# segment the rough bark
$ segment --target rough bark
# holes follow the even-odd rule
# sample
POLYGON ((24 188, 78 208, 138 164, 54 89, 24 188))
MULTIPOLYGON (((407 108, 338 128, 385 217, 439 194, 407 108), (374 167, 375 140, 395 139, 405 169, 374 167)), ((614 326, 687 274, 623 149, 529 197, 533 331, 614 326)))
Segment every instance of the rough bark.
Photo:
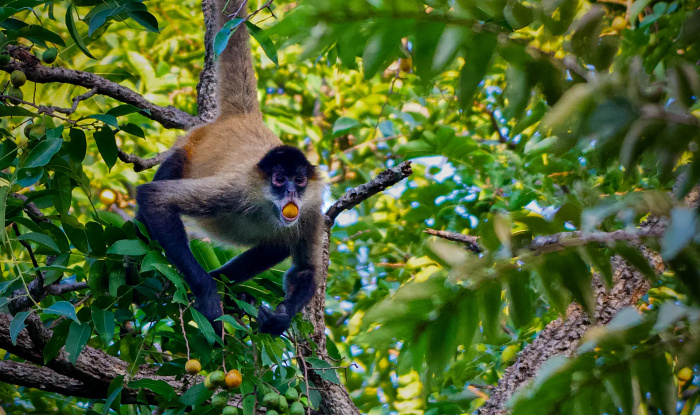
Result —
MULTIPOLYGON (((397 183, 412 174, 411 161, 406 161, 390 169, 385 170, 371 181, 349 190, 332 206, 325 212, 325 227, 323 246, 323 269, 322 282, 317 288, 316 293, 305 310, 305 315, 315 328, 311 339, 317 346, 317 355, 328 362, 333 363, 329 357, 326 346, 325 321, 325 297, 328 273, 330 246, 330 232, 336 218, 343 211, 353 207, 372 196, 397 183)), ((359 411, 352 401, 347 390, 343 385, 329 382, 320 377, 315 371, 309 370, 308 375, 312 382, 318 387, 323 399, 319 413, 339 415, 357 415, 359 411)))
MULTIPOLYGON (((604 325, 610 322, 617 312, 623 308, 634 305, 650 288, 649 281, 633 266, 616 256, 612 258, 613 272, 613 287, 607 292, 599 275, 594 275, 592 282, 596 298, 596 312, 592 321, 578 304, 574 303, 569 306, 566 317, 561 317, 551 323, 538 335, 536 339, 521 352, 517 361, 507 369, 488 400, 478 411, 480 415, 501 415, 508 412, 503 406, 512 395, 520 386, 534 378, 538 370, 546 360, 555 355, 571 356, 575 351, 583 335, 594 325, 604 325)), ((641 225, 640 234, 645 236, 662 234, 667 224, 666 219, 652 218, 641 225)), ((640 246, 645 256, 658 272, 663 271, 664 265, 658 254, 640 246)), ((685 198, 685 205, 698 207, 700 189, 696 188, 685 198)), ((550 248, 556 244, 545 243, 541 246, 550 248)), ((617 233, 618 237, 631 236, 617 233)), ((636 240, 626 237, 617 239, 636 240)))

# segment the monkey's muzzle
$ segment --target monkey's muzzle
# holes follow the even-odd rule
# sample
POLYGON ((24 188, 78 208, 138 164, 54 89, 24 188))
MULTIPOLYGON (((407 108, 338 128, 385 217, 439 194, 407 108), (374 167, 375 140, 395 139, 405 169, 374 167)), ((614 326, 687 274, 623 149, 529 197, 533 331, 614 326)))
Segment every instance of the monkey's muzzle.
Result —
POLYGON ((298 218, 299 214, 299 209, 296 204, 295 204, 291 202, 285 205, 282 210, 282 217, 286 220, 290 222, 294 221, 298 218))

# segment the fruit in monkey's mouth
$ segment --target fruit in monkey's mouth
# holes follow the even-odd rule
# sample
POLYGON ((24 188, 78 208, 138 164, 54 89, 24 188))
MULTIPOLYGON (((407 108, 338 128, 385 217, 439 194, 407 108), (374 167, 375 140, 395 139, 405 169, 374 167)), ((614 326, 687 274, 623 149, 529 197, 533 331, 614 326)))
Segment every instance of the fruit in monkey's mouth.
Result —
POLYGON ((291 202, 284 206, 284 207, 282 211, 282 215, 283 215, 285 219, 291 220, 296 219, 299 213, 299 209, 298 208, 295 204, 291 202))

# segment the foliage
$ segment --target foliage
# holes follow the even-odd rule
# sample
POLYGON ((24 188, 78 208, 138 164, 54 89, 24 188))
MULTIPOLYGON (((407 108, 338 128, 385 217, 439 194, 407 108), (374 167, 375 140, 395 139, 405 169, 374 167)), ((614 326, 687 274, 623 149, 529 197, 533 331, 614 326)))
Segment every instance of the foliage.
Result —
MULTIPOLYGON (((248 26, 254 34, 261 104, 268 125, 287 142, 303 146, 330 179, 329 201, 403 159, 414 160, 414 175, 405 183, 340 215, 332 234, 326 313, 330 353, 347 371, 318 370, 331 381, 342 380, 362 413, 456 414, 475 411, 521 350, 574 300, 592 314, 595 306, 590 280, 592 270, 612 284, 611 256, 619 255, 646 274, 653 286, 635 310, 622 310, 609 326, 590 332, 572 359, 555 358, 509 404, 515 413, 633 413, 641 406, 654 413, 691 413, 700 398, 697 375, 700 285, 698 212, 678 203, 699 181, 700 5, 697 1, 580 2, 576 0, 510 1, 430 0, 306 0, 297 5, 274 2, 275 22, 263 10, 248 26), (602 232, 635 229, 651 217, 669 218, 666 233, 643 238, 644 245, 660 252, 669 267, 659 276, 633 243, 627 241, 582 244, 546 253, 532 249, 534 238, 569 231, 602 232), (479 255, 422 233, 427 227, 479 236, 479 255)), ((280 300, 282 269, 271 270, 245 284, 219 287, 236 304, 227 318, 225 348, 210 347, 216 340, 206 321, 190 309, 185 284, 155 243, 138 240, 136 225, 114 212, 133 214, 133 189, 153 173, 137 174, 117 159, 117 148, 144 156, 165 150, 177 134, 152 122, 142 110, 96 94, 80 102, 75 113, 43 112, 39 104, 70 108, 73 98, 88 91, 70 84, 27 84, 21 87, 26 104, 4 98, 0 147, 0 221, 9 226, 4 234, 0 305, 43 271, 46 284, 86 281, 91 289, 48 297, 31 307, 55 333, 42 354, 49 361, 62 345, 73 360, 87 344, 126 361, 134 373, 142 363, 160 366, 158 374, 183 376, 187 357, 197 357, 207 373, 224 367, 241 371, 244 414, 273 387, 282 393, 293 384, 317 407, 320 397, 297 364, 298 342, 313 330, 298 316, 291 335, 276 339, 257 333, 254 308, 236 296, 247 292, 270 304, 280 300), (51 220, 33 222, 13 193, 23 194, 51 220), (123 259, 140 265, 140 277, 133 282, 123 259), (116 207, 100 195, 104 188, 116 192, 116 207), (22 242, 29 243, 40 264, 36 268, 22 242)), ((195 87, 204 55, 201 13, 196 2, 63 2, 15 0, 1 6, 2 44, 31 46, 36 55, 53 45, 60 50, 55 65, 97 73, 141 93, 152 102, 196 113, 195 87)), ((158 394, 158 404, 174 413, 188 405, 206 414, 211 393, 202 384, 179 396, 161 385, 126 378, 113 381, 108 402, 64 397, 34 389, 0 384, 0 400, 8 412, 39 413, 52 406, 65 413, 101 412, 150 413, 149 402, 122 405, 118 397, 123 387, 150 389, 158 394)), ((193 239, 193 252, 207 270, 215 268, 238 252, 193 239)), ((234 22, 217 36, 216 47, 221 49, 240 22, 234 22)), ((18 334, 28 314, 18 312, 13 323, 18 334)), ((308 358, 314 368, 329 367, 322 359, 308 358)))

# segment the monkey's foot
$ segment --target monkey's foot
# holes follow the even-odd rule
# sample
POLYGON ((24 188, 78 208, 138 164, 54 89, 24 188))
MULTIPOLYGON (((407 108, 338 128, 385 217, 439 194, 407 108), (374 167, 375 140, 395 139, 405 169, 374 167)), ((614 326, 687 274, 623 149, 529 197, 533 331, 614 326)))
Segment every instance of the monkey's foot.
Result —
POLYGON ((269 307, 262 306, 259 308, 258 317, 259 328, 261 332, 270 334, 276 336, 280 335, 290 327, 292 316, 286 313, 285 307, 280 305, 274 313, 269 307))

